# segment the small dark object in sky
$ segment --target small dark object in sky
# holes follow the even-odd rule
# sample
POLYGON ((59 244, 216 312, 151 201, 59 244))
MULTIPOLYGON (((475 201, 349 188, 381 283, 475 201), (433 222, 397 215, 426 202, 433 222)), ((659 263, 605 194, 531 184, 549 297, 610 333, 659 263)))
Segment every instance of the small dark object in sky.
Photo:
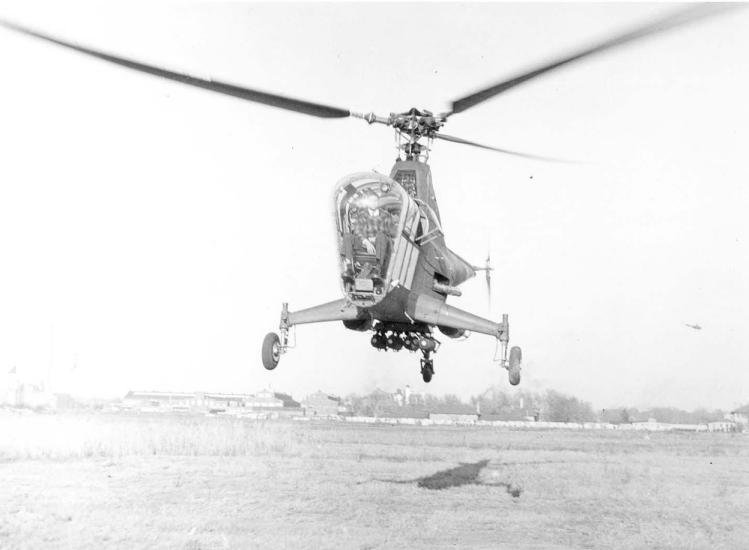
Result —
POLYGON ((702 327, 698 324, 693 324, 685 323, 685 326, 691 328, 695 330, 702 330, 702 327))

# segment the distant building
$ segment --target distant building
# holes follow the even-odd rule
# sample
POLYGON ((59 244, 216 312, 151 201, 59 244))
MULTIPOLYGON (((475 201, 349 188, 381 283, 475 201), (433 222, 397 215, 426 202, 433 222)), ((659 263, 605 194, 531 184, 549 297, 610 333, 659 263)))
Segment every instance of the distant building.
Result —
POLYGON ((669 429, 669 425, 662 423, 657 422, 656 418, 648 418, 648 420, 634 420, 631 424, 632 429, 636 430, 657 431, 661 431, 669 429))
POLYGON ((732 411, 727 415, 726 414, 726 419, 730 420, 744 427, 749 426, 749 404, 732 411))
POLYGON ((7 405, 13 407, 20 407, 39 408, 51 406, 51 395, 47 392, 43 383, 32 383, 25 381, 19 376, 15 367, 13 367, 2 377, 0 377, 0 405, 7 405))
POLYGON ((301 404, 293 399, 291 395, 277 392, 273 392, 271 396, 282 401, 283 407, 288 408, 297 408, 301 407, 301 404))
POLYGON ((286 394, 264 391, 257 394, 241 394, 198 392, 130 391, 123 399, 122 404, 127 408, 145 411, 191 411, 226 412, 238 414, 249 413, 263 413, 267 416, 287 416, 300 415, 302 412, 300 404, 292 399, 290 395, 286 394))
POLYGON ((155 391, 139 391, 129 391, 122 400, 122 404, 127 408, 138 409, 185 409, 196 408, 203 405, 204 398, 204 394, 200 393, 171 392, 155 391))
POLYGON ((410 386, 411 385, 407 385, 403 388, 398 388, 394 394, 390 394, 390 398, 397 406, 413 406, 422 405, 425 401, 423 392, 414 392, 410 386))
POLYGON ((737 431, 737 423, 729 420, 719 421, 709 422, 707 425, 708 431, 713 432, 728 432, 728 433, 737 431))
POLYGON ((535 422, 539 421, 540 412, 536 411, 532 414, 526 414, 526 411, 513 409, 494 414, 480 414, 480 420, 489 422, 500 421, 512 421, 535 422))
POLYGON ((478 419, 479 415, 472 406, 464 404, 456 404, 452 405, 440 405, 429 408, 429 419, 436 423, 475 423, 478 419))
POLYGON ((478 414, 474 412, 470 414, 445 412, 437 413, 433 413, 429 412, 429 420, 435 423, 455 424, 462 423, 475 423, 478 419, 478 414))
POLYGON ((348 408, 343 403, 340 397, 330 395, 321 391, 310 395, 304 400, 302 404, 305 410, 305 416, 326 418, 335 417, 349 413, 348 408))
POLYGON ((393 405, 384 407, 379 412, 379 417, 401 419, 405 418, 418 419, 425 419, 429 418, 429 412, 424 407, 415 405, 407 406, 397 406, 393 405))
POLYGON ((60 410, 70 410, 80 408, 83 406, 70 395, 65 393, 58 393, 53 395, 53 405, 55 409, 60 410))
POLYGON ((404 392, 404 391, 399 388, 394 394, 391 395, 392 399, 398 407, 402 407, 407 402, 406 400, 406 396, 404 392))

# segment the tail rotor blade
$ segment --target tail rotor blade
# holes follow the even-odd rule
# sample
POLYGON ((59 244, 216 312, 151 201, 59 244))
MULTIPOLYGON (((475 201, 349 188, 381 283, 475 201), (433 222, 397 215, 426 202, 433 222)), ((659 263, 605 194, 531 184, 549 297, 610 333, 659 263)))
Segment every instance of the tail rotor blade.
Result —
POLYGON ((484 271, 485 273, 486 288, 487 294, 487 300, 489 311, 491 311, 491 273, 493 270, 491 263, 490 252, 489 252, 486 259, 483 267, 473 266, 474 271, 484 271))
POLYGON ((492 280, 491 274, 492 270, 490 258, 490 252, 487 256, 485 264, 485 274, 487 295, 487 299, 489 311, 491 312, 491 301, 492 295, 491 278, 492 280))

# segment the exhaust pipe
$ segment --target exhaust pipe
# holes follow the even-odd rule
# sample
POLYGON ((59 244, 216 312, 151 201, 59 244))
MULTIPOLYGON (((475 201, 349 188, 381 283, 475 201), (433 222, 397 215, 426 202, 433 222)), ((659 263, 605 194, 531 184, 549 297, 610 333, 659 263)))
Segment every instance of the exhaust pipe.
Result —
POLYGON ((435 281, 433 284, 433 290, 440 293, 453 296, 462 296, 462 291, 456 287, 449 286, 435 281))

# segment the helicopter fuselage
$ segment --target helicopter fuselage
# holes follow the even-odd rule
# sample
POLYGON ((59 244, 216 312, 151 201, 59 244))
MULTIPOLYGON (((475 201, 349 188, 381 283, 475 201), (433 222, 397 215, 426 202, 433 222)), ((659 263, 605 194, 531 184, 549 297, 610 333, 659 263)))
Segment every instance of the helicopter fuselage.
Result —
POLYGON ((472 331, 494 336, 501 345, 500 363, 508 369, 511 385, 520 382, 520 348, 514 347, 508 356, 509 327, 508 316, 503 314, 501 322, 497 323, 445 303, 448 295, 461 295, 458 286, 475 275, 477 269, 446 246, 429 167, 414 155, 406 160, 397 160, 389 176, 376 172, 358 172, 340 179, 334 190, 334 207, 341 286, 344 298, 297 311, 289 311, 287 304, 283 305, 279 329, 281 336, 269 333, 263 343, 263 363, 268 370, 276 367, 281 354, 288 350, 290 328, 301 324, 342 321, 346 328, 361 332, 372 331, 371 345, 380 350, 406 350, 422 352, 421 371, 425 383, 430 381, 434 371, 431 355, 441 345, 432 332, 436 328, 449 338, 459 338, 472 331))
POLYGON ((461 326, 455 327, 455 313, 448 316, 445 301, 448 295, 461 295, 458 286, 475 275, 474 267, 446 246, 429 167, 426 163, 416 160, 397 160, 389 176, 375 172, 362 172, 349 175, 339 180, 334 193, 335 214, 342 288, 347 303, 357 311, 356 318, 344 321, 347 327, 357 330, 369 330, 375 322, 379 322, 381 330, 428 332, 430 324, 439 326, 446 335, 459 336, 467 329, 496 335, 498 325, 468 314, 472 319, 462 319, 461 326))

